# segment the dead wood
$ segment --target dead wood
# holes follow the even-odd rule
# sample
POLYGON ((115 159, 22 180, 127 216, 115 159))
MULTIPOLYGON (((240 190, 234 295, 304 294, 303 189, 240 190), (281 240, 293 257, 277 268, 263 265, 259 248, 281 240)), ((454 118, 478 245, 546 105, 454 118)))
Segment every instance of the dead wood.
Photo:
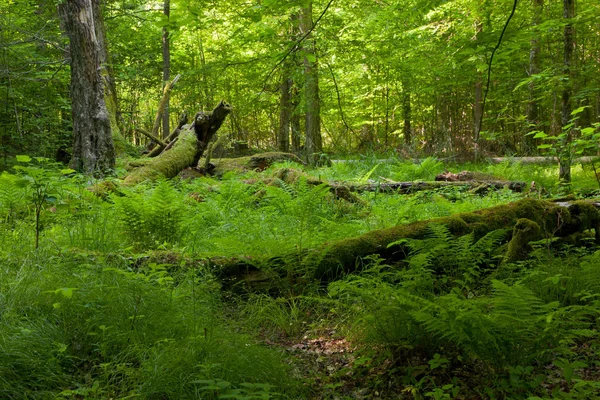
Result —
POLYGON ((148 152, 148 157, 155 157, 159 155, 163 151, 171 147, 174 143, 174 141, 178 136, 181 130, 188 122, 188 116, 186 111, 180 117, 177 127, 171 133, 164 142, 168 144, 164 147, 157 146, 151 149, 149 153, 148 152))
POLYGON ((144 166, 132 171, 124 180, 124 185, 133 185, 148 180, 155 180, 161 177, 168 178, 175 177, 179 172, 188 167, 195 166, 206 148, 209 142, 221 126, 226 117, 231 112, 231 106, 222 100, 213 111, 208 113, 202 112, 197 113, 192 124, 187 126, 183 127, 181 132, 175 144, 168 151, 164 151, 161 155, 152 159, 149 163, 144 166))
POLYGON ((152 140, 157 143, 158 146, 162 149, 163 149, 168 145, 160 139, 156 136, 155 136, 151 133, 141 128, 135 128, 135 132, 136 131, 144 135, 152 140))
MULTIPOLYGON (((524 199, 517 202, 467 213, 408 224, 370 232, 358 237, 347 239, 324 245, 308 254, 301 263, 306 267, 314 269, 314 278, 325 280, 333 280, 355 270, 361 259, 371 255, 379 255, 385 259, 392 260, 407 251, 400 244, 387 248, 390 244, 406 238, 423 239, 428 233, 428 226, 433 223, 445 225, 453 235, 458 236, 473 233, 477 240, 490 232, 500 229, 512 230, 520 219, 527 219, 530 223, 520 225, 531 227, 534 223, 538 227, 541 237, 563 237, 590 229, 595 229, 596 242, 600 244, 600 213, 595 203, 580 201, 570 202, 566 207, 549 201, 530 199, 524 199)), ((518 259, 527 243, 515 243, 511 259, 518 259)), ((529 241, 532 236, 525 235, 529 241)))
POLYGON ((477 191, 477 193, 483 193, 490 189, 499 190, 505 188, 517 192, 523 192, 527 187, 527 183, 518 181, 479 181, 435 182, 420 182, 392 182, 380 183, 358 184, 331 184, 332 187, 347 186, 351 192, 379 192, 403 194, 408 194, 420 191, 439 189, 446 187, 469 188, 477 191))
POLYGON ((152 135, 158 136, 158 132, 164 111, 170 95, 170 92, 173 88, 182 75, 178 74, 173 80, 173 81, 168 84, 166 84, 163 91, 163 95, 160 101, 155 118, 152 131, 152 135))

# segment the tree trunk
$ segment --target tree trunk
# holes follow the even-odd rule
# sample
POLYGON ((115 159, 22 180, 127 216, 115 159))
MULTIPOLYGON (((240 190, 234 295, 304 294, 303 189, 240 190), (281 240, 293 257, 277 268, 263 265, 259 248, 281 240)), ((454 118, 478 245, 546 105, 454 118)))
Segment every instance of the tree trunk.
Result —
MULTIPOLYGON (((163 85, 165 86, 169 84, 170 76, 170 38, 168 29, 165 25, 162 30, 162 45, 163 67, 163 85)), ((169 99, 167 99, 162 117, 162 136, 164 140, 170 133, 170 125, 169 120, 170 116, 169 107, 169 99)), ((169 21, 170 15, 170 0, 164 0, 164 7, 163 11, 167 21, 169 21)))
MULTIPOLYGON (((533 34, 530 42, 529 73, 530 77, 540 72, 540 52, 541 50, 539 37, 539 33, 537 29, 541 21, 541 17, 543 9, 544 0, 533 0, 533 15, 532 24, 533 34)), ((539 120, 539 105, 537 99, 537 92, 535 83, 532 80, 529 86, 529 97, 527 107, 527 132, 538 130, 539 120)), ((536 153, 536 144, 533 135, 525 135, 523 141, 523 153, 526 155, 532 155, 536 153)))
POLYGON ((575 0, 563 0, 563 16, 565 20, 564 35, 564 54, 563 73, 565 77, 562 95, 561 110, 562 137, 559 155, 560 168, 559 169, 559 181, 568 185, 571 181, 571 156, 570 147, 572 140, 573 128, 568 126, 571 116, 572 107, 571 102, 573 80, 573 76, 571 66, 573 59, 575 34, 572 20, 573 21, 575 10, 574 4, 575 0))
POLYGON ((211 112, 207 113, 201 112, 197 113, 192 124, 183 128, 176 142, 171 149, 152 159, 150 163, 131 172, 124 180, 124 185, 133 185, 148 180, 155 180, 162 177, 167 178, 175 177, 180 171, 188 167, 195 166, 206 148, 209 142, 220 127, 231 110, 231 106, 223 101, 211 112))
POLYGON ((283 69, 282 74, 282 79, 280 89, 280 104, 279 129, 277 139, 277 148, 281 151, 285 152, 289 151, 290 126, 290 122, 292 110, 291 99, 291 91, 292 81, 290 77, 290 67, 286 64, 283 69))
POLYGON ((71 76, 70 94, 72 102, 73 128, 74 134, 73 157, 71 161, 71 167, 76 170, 88 174, 95 174, 102 175, 115 167, 115 151, 112 136, 110 119, 104 98, 104 86, 101 74, 101 52, 95 28, 92 0, 67 0, 59 6, 59 12, 62 19, 64 28, 70 39, 70 54, 71 76))
POLYGON ((542 200, 524 199, 517 202, 468 213, 418 222, 370 232, 358 237, 347 239, 315 249, 305 257, 302 263, 309 268, 315 268, 315 278, 326 280, 335 279, 355 270, 361 263, 356 261, 371 255, 377 255, 392 261, 399 258, 408 251, 402 244, 388 245, 406 238, 419 239, 425 238, 428 233, 428 226, 433 223, 447 226, 451 233, 456 236, 473 233, 476 239, 483 237, 488 233, 500 229, 512 229, 520 219, 527 219, 541 230, 539 239, 546 237, 565 236, 590 229, 595 229, 596 241, 600 242, 600 214, 595 204, 579 201, 566 206, 542 200))
POLYGON ((411 101, 411 94, 409 84, 407 78, 402 78, 402 100, 403 118, 404 120, 403 124, 403 128, 404 142, 406 146, 410 147, 412 143, 412 135, 411 120, 412 116, 411 101))
POLYGON ((92 0, 94 23, 96 36, 98 41, 98 45, 100 57, 100 65, 104 86, 104 98, 109 117, 115 150, 117 154, 121 153, 125 150, 126 141, 122 134, 118 121, 119 106, 115 81, 106 38, 106 31, 102 14, 101 6, 99 0, 92 0))
POLYGON ((297 87, 294 83, 291 89, 291 107, 292 111, 290 123, 291 127, 291 143, 292 151, 296 153, 300 152, 301 146, 301 127, 299 109, 299 95, 297 87))
MULTIPOLYGON (((320 129, 320 109, 318 79, 318 66, 314 39, 310 33, 306 38, 304 48, 305 53, 304 62, 304 75, 305 81, 304 94, 306 111, 305 116, 305 150, 306 156, 310 164, 315 164, 318 159, 318 153, 322 153, 322 141, 320 129)), ((305 6, 301 8, 300 27, 301 34, 305 35, 313 28, 312 13, 312 0, 305 6)))

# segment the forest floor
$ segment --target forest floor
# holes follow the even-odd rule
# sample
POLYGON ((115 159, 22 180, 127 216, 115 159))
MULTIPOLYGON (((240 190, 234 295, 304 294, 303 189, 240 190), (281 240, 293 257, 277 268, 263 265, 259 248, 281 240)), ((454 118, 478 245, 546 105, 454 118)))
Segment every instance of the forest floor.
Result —
MULTIPOLYGON (((311 169, 286 160, 264 170, 226 173, 220 178, 203 177, 121 187, 101 197, 89 189, 85 179, 48 162, 21 158, 19 168, 0 175, 0 240, 4 243, 0 256, 0 399, 87 399, 132 398, 157 399, 217 398, 252 399, 379 399, 588 399, 600 397, 600 250, 591 231, 584 229, 574 237, 560 238, 553 233, 533 240, 521 260, 506 260, 512 225, 476 237, 473 233, 453 234, 448 226, 432 223, 424 237, 398 239, 396 252, 365 255, 355 260, 355 272, 315 279, 316 269, 331 244, 388 228, 512 203, 527 197, 537 199, 565 198, 551 167, 509 163, 450 165, 431 157, 416 163, 401 161, 383 163, 372 159, 311 169), (475 191, 469 186, 438 187, 405 194, 379 191, 356 192, 348 199, 331 189, 331 183, 351 185, 428 181, 446 171, 469 170, 496 180, 527 182, 526 193, 500 188, 475 191)), ((571 199, 600 197, 593 171, 587 167, 575 167, 571 199)))

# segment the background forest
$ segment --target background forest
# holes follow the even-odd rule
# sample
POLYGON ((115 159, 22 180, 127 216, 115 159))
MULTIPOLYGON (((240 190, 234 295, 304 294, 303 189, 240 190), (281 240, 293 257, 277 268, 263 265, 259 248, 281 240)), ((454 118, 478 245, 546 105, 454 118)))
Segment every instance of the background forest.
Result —
POLYGON ((589 0, 406 0, 237 0, 225 1, 165 0, 161 2, 94 0, 24 1, 0 0, 0 383, 0 399, 169 399, 469 399, 600 399, 600 174, 596 162, 600 149, 600 2, 589 0), (191 124, 178 128, 184 112, 191 124))
MULTIPOLYGON (((473 152, 475 140, 486 153, 515 155, 536 154, 541 141, 526 133, 540 131, 549 136, 559 136, 565 123, 561 121, 562 94, 567 85, 572 92, 571 111, 582 107, 576 116, 578 129, 597 124, 600 111, 598 65, 600 61, 599 6, 595 1, 579 0, 573 6, 573 18, 565 19, 563 1, 521 1, 494 56, 488 92, 488 64, 514 2, 508 0, 295 2, 291 1, 196 2, 192 1, 141 2, 131 1, 102 1, 110 67, 117 91, 119 127, 129 143, 140 144, 147 140, 133 129, 151 127, 162 91, 162 82, 179 73, 182 77, 170 98, 170 127, 176 124, 180 112, 212 108, 223 97, 235 107, 224 130, 230 141, 247 141, 252 148, 300 148, 304 143, 305 116, 310 92, 317 90, 324 150, 336 153, 370 149, 379 151, 396 150, 403 154, 455 155, 473 152), (569 69, 564 64, 564 25, 572 24, 574 53, 569 69), (311 13, 315 28, 309 33, 302 18, 311 13), (306 79, 317 71, 318 83, 309 88, 306 79)), ((0 134, 5 166, 9 155, 31 152, 53 158, 58 148, 68 149, 71 144, 68 81, 67 37, 62 36, 55 1, 23 2, 3 1, 0 5, 1 86, 4 103, 0 110, 0 134)))

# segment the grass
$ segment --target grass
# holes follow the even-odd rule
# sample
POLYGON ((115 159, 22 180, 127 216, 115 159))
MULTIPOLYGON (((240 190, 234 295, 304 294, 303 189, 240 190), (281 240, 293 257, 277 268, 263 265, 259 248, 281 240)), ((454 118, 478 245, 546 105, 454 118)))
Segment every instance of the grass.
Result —
MULTIPOLYGON (((513 201, 523 196, 504 189, 481 196, 455 188, 400 195, 361 193, 362 205, 335 198, 326 186, 315 186, 305 180, 274 186, 263 182, 277 168, 294 166, 282 163, 263 173, 228 174, 221 180, 165 181, 125 188, 103 199, 88 191, 82 177, 67 175, 50 164, 28 161, 27 168, 0 177, 0 374, 0 399, 76 399, 134 398, 161 399, 211 398, 348 398, 368 395, 393 398, 582 398, 597 394, 597 300, 600 290, 597 247, 584 239, 583 246, 561 246, 540 241, 530 259, 516 264, 501 263, 502 242, 480 254, 465 237, 449 248, 432 242, 414 243, 412 255, 398 266, 375 259, 361 260, 370 268, 328 287, 306 279, 310 271, 296 276, 298 256, 325 243, 395 225, 466 212, 513 201), (279 277, 275 291, 227 293, 204 261, 216 257, 244 257, 274 271, 279 277), (514 319, 508 311, 518 306, 526 312, 514 319), (37 229, 35 204, 41 204, 37 229), (169 255, 157 262, 157 251, 169 255), (43 186, 31 180, 43 177, 43 186), (278 270, 280 259, 287 270, 278 270)), ((318 179, 364 183, 385 178, 398 181, 429 180, 449 166, 431 157, 418 164, 396 161, 383 164, 372 158, 355 163, 343 163, 303 172, 318 179)), ((509 164, 471 165, 471 169, 512 180, 535 181, 547 188, 546 195, 559 194, 553 183, 554 169, 509 164)), ((573 168, 576 190, 592 189, 595 180, 588 169, 573 168)))

